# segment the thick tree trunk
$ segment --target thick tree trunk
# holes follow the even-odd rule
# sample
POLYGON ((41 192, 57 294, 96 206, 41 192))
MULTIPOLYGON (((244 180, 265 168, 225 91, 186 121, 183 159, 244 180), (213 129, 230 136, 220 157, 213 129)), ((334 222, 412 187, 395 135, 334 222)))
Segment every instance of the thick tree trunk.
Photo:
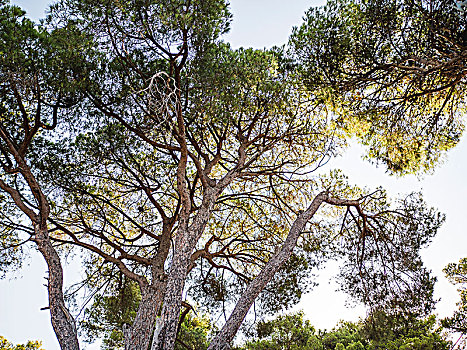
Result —
POLYGON ((137 314, 132 325, 124 329, 124 336, 125 350, 148 350, 150 347, 151 338, 154 331, 157 314, 162 301, 163 290, 165 286, 164 282, 159 282, 154 285, 148 286, 141 288, 141 296, 142 298, 138 308, 137 314))
POLYGON ((39 228, 39 224, 35 226, 35 241, 48 266, 48 287, 49 305, 52 325, 60 345, 61 350, 78 350, 79 346, 75 322, 67 308, 64 301, 63 290, 63 271, 59 256, 53 247, 50 241, 47 230, 39 228))
POLYGON ((280 268, 290 257, 297 243, 298 239, 306 224, 318 209, 321 204, 326 198, 326 194, 322 193, 316 197, 306 211, 300 214, 294 222, 284 243, 280 250, 273 256, 263 268, 256 278, 251 281, 237 303, 232 313, 226 323, 213 340, 207 350, 225 350, 229 349, 230 344, 242 323, 247 313, 251 307, 254 301, 274 275, 280 268))
MULTIPOLYGON (((182 294, 189 267, 192 248, 186 241, 184 237, 177 237, 176 247, 180 248, 175 251, 168 279, 167 286, 165 292, 164 303, 161 317, 160 324, 155 335, 157 337, 154 341, 152 350, 171 350, 174 348, 178 324, 182 300, 182 294)), ((188 233, 185 233, 185 238, 188 233)))
POLYGON ((201 207, 189 228, 183 229, 177 232, 174 254, 168 277, 167 285, 164 296, 162 313, 157 332, 157 338, 154 339, 152 350, 172 350, 174 349, 182 301, 182 294, 191 263, 191 255, 197 243, 204 231, 207 222, 211 213, 212 207, 221 190, 210 189, 205 191, 203 203, 201 207))

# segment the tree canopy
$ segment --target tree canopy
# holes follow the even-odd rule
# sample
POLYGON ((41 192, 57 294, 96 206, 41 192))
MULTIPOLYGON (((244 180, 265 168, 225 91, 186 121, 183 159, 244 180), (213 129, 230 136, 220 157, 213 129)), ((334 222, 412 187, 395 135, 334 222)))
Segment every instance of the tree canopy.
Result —
POLYGON ((423 350, 444 350, 452 349, 452 344, 443 337, 439 328, 435 329, 435 320, 434 315, 424 320, 401 317, 394 318, 380 311, 376 311, 358 323, 342 322, 336 327, 329 331, 315 330, 308 320, 304 320, 302 312, 280 316, 275 319, 258 324, 253 340, 248 341, 238 350, 280 350, 285 349, 302 350, 375 350, 379 349, 394 350, 418 349, 423 350))
POLYGON ((255 300, 264 314, 273 313, 296 304, 310 283, 310 271, 329 259, 341 259, 340 282, 348 295, 372 307, 418 317, 428 316, 433 306, 432 290, 435 280, 423 266, 419 251, 430 243, 445 218, 423 201, 421 194, 414 193, 391 200, 384 190, 353 187, 338 170, 323 176, 319 169, 345 150, 349 138, 356 134, 368 148, 368 157, 384 164, 390 172, 399 175, 432 169, 445 152, 457 144, 463 128, 462 72, 454 74, 461 52, 432 54, 447 49, 462 24, 455 9, 442 14, 450 39, 442 42, 430 24, 437 12, 425 3, 330 1, 326 6, 308 11, 302 26, 294 30, 287 46, 260 50, 231 48, 220 36, 228 30, 231 17, 227 2, 222 0, 97 0, 62 0, 52 5, 48 18, 36 27, 19 8, 2 3, 1 79, 0 142, 2 172, 0 179, 3 232, 0 237, 7 253, 6 265, 16 262, 20 231, 36 244, 49 265, 49 294, 52 322, 63 349, 78 349, 77 330, 62 293, 62 270, 58 253, 77 252, 83 256, 85 279, 71 289, 77 293, 84 287, 94 296, 80 325, 90 339, 105 334, 106 346, 123 341, 125 349, 174 349, 177 339, 196 338, 200 344, 208 341, 185 328, 193 319, 186 315, 196 306, 225 318, 225 323, 209 343, 209 350, 228 348, 255 300), (451 72, 425 61, 428 54, 440 63, 449 59, 451 72), (406 27, 420 36, 404 38, 406 27))
POLYGON ((457 341, 459 348, 463 345, 465 346, 466 342, 465 335, 467 332, 467 264, 467 258, 463 258, 457 263, 451 263, 447 265, 443 271, 452 284, 458 286, 458 291, 460 295, 460 301, 457 303, 458 309, 454 311, 453 315, 444 319, 441 321, 443 326, 460 335, 457 341))
POLYGON ((25 344, 21 344, 13 345, 12 343, 8 342, 8 340, 2 336, 0 336, 0 349, 5 350, 44 350, 40 347, 42 346, 41 342, 37 341, 29 341, 25 344))
POLYGON ((402 174, 432 169, 445 152, 457 144, 464 128, 465 97, 464 93, 465 75, 464 65, 466 16, 464 10, 459 11, 454 1, 393 0, 383 1, 344 1, 328 1, 325 6, 308 10, 303 25, 295 29, 291 37, 291 46, 301 65, 300 69, 306 85, 314 91, 320 91, 324 86, 326 93, 322 98, 329 98, 330 94, 342 116, 342 122, 349 131, 357 135, 367 147, 367 154, 369 158, 385 165, 391 173, 402 174))

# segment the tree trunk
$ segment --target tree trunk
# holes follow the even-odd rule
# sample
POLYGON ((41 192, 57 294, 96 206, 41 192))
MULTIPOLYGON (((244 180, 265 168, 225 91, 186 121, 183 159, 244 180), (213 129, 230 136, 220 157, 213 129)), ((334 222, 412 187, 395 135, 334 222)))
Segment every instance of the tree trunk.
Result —
POLYGON ((159 282, 154 285, 142 287, 141 290, 141 294, 142 298, 134 321, 131 326, 124 328, 124 336, 125 350, 149 350, 150 346, 151 338, 153 334, 158 311, 160 307, 165 283, 159 282))
POLYGON ((157 338, 154 341, 152 350, 171 350, 174 348, 182 300, 182 294, 187 275, 190 262, 191 246, 185 239, 188 233, 186 231, 184 237, 177 236, 176 248, 175 252, 168 278, 167 287, 166 286, 163 308, 160 323, 160 329, 159 326, 156 333, 157 338))
MULTIPOLYGON (((161 318, 157 330, 157 338, 154 339, 152 350, 172 350, 174 349, 182 301, 182 294, 191 262, 191 255, 198 241, 203 233, 216 199, 222 190, 214 189, 205 189, 203 202, 199 211, 190 226, 177 232, 174 254, 168 277, 167 285, 163 302, 163 306, 161 318)), ((180 227, 185 226, 180 223, 180 227)), ((185 221, 188 222, 188 217, 185 221)))
POLYGON ((284 243, 280 250, 273 256, 263 268, 255 279, 251 281, 237 303, 232 313, 224 326, 217 334, 209 346, 207 350, 229 350, 230 344, 242 323, 246 315, 254 301, 274 275, 280 268, 290 257, 297 243, 298 239, 306 224, 318 209, 321 204, 326 198, 326 194, 320 193, 313 201, 306 211, 300 214, 294 222, 284 243))
POLYGON ((35 228, 35 241, 48 266, 48 289, 49 305, 51 317, 51 322, 59 343, 61 350, 78 350, 79 346, 75 322, 73 318, 65 305, 63 293, 63 272, 59 256, 50 241, 48 234, 47 229, 43 229, 36 225, 35 228))

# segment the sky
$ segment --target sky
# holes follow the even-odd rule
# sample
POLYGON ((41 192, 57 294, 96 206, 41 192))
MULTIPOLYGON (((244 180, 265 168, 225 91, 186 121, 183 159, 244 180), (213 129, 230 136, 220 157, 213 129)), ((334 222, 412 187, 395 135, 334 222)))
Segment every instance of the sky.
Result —
MULTIPOLYGON (((359 186, 373 188, 382 186, 393 196, 421 190, 427 203, 447 215, 447 220, 429 248, 423 251, 424 262, 438 279, 435 289, 435 296, 441 299, 437 306, 436 313, 441 317, 451 315, 459 298, 455 288, 444 277, 442 270, 449 262, 455 262, 467 255, 467 235, 465 231, 467 224, 467 212, 464 198, 467 198, 467 182, 464 177, 467 172, 467 141, 465 136, 458 146, 450 151, 445 162, 435 170, 433 175, 427 175, 422 178, 411 176, 400 178, 388 176, 382 168, 378 168, 362 160, 363 148, 354 143, 343 156, 330 162, 330 168, 341 168, 349 178, 349 182, 359 186)), ((48 305, 45 284, 46 266, 41 256, 36 253, 32 255, 28 265, 13 274, 15 279, 0 280, 0 334, 15 343, 23 343, 29 340, 42 340, 45 350, 59 350, 50 322, 49 312, 39 310, 48 305)), ((235 48, 242 46, 260 48, 286 43, 292 27, 300 24, 304 12, 311 6, 321 5, 323 1, 288 0, 230 0, 233 19, 230 33, 223 38, 235 48)), ((339 320, 355 320, 365 315, 365 309, 360 306, 350 308, 346 306, 346 296, 342 293, 336 292, 337 284, 328 278, 338 270, 337 264, 330 264, 320 271, 320 285, 311 292, 305 295, 295 310, 303 309, 306 316, 315 327, 331 329, 339 320)), ((13 3, 23 7, 31 18, 36 20, 42 17, 49 0, 14 0, 13 3)), ((70 258, 65 269, 65 283, 70 284, 72 278, 79 276, 79 265, 70 258)), ((91 346, 82 343, 82 349, 98 349, 98 344, 91 346)))

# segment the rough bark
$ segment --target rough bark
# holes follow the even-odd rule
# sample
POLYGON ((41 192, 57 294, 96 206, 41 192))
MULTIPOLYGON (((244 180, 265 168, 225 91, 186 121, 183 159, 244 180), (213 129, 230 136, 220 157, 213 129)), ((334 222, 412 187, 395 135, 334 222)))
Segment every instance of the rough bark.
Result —
MULTIPOLYGON (((31 221, 34 228, 34 235, 33 239, 46 262, 48 267, 48 288, 49 306, 52 325, 62 350, 78 350, 79 346, 75 322, 65 305, 63 293, 63 271, 59 256, 52 245, 47 228, 47 222, 49 218, 50 208, 49 203, 25 158, 27 152, 35 136, 41 128, 51 130, 57 126, 57 114, 59 102, 53 107, 52 125, 47 125, 42 119, 41 107, 42 103, 41 94, 41 86, 36 74, 32 91, 36 99, 30 107, 36 104, 35 112, 30 114, 26 110, 19 92, 14 81, 9 80, 11 91, 15 97, 15 102, 21 111, 23 120, 19 129, 14 131, 14 137, 0 121, 0 140, 3 140, 2 149, 3 155, 9 164, 1 164, 5 174, 21 174, 37 204, 33 205, 24 200, 24 194, 4 181, 0 180, 0 189, 9 194, 16 205, 31 221), (22 134, 22 140, 18 144, 15 139, 17 133, 22 134), (14 167, 10 155, 17 164, 14 167), (34 208, 38 209, 38 214, 34 208)), ((17 115, 12 113, 12 117, 17 115)))
POLYGON ((161 317, 160 326, 158 333, 152 348, 154 350, 162 350, 173 349, 174 347, 182 299, 182 293, 187 275, 190 261, 191 252, 193 249, 188 242, 188 232, 179 233, 176 240, 176 250, 173 259, 171 268, 169 273, 167 286, 165 291, 164 304, 161 317))
POLYGON ((49 305, 51 317, 51 322, 59 343, 61 350, 78 350, 79 346, 75 322, 67 308, 64 301, 63 290, 63 272, 59 256, 53 247, 50 241, 47 230, 36 225, 35 230, 36 234, 35 239, 38 249, 46 261, 48 268, 48 289, 49 305))
POLYGON ((149 350, 151 338, 154 331, 157 314, 161 304, 162 298, 162 293, 165 284, 162 281, 153 285, 141 288, 141 296, 142 298, 138 308, 137 314, 131 327, 124 327, 124 342, 125 350, 149 350))
POLYGON ((162 314, 157 327, 154 341, 151 350, 174 350, 182 301, 182 294, 187 276, 190 269, 192 252, 203 233, 212 211, 214 204, 219 196, 238 174, 244 165, 246 157, 245 146, 246 141, 243 136, 238 151, 239 158, 236 166, 217 182, 208 178, 206 171, 200 171, 204 189, 203 202, 190 226, 189 224, 191 203, 185 178, 186 174, 187 150, 183 122, 180 111, 178 124, 180 128, 181 142, 181 155, 177 172, 177 186, 182 204, 172 264, 169 273, 163 304, 162 314))
POLYGON ((152 350, 171 350, 174 348, 178 325, 182 301, 182 294, 187 276, 190 269, 191 259, 191 255, 197 243, 203 232, 212 210, 212 207, 219 193, 218 190, 210 189, 212 190, 206 190, 203 203, 193 222, 187 230, 178 230, 175 242, 175 249, 171 267, 169 272, 167 285, 165 293, 161 318, 157 336, 152 346, 152 350))
MULTIPOLYGON (((189 266, 191 252, 194 248, 196 241, 192 230, 188 230, 191 210, 191 205, 190 192, 187 185, 186 176, 186 170, 188 158, 188 153, 185 124, 182 111, 180 91, 180 74, 181 66, 174 64, 174 71, 177 90, 177 106, 176 110, 177 124, 177 140, 180 145, 180 157, 177 168, 177 190, 180 197, 181 211, 180 209, 177 235, 175 242, 174 253, 166 287, 161 317, 158 323, 154 341, 152 346, 152 350, 173 349, 174 347, 182 299, 182 294, 189 266)), ((184 57, 187 53, 186 46, 184 46, 184 57)))
POLYGON ((124 342, 125 350, 149 350, 151 338, 155 333, 157 314, 160 309, 165 292, 166 286, 166 276, 164 272, 164 263, 169 253, 170 245, 170 236, 173 225, 171 221, 167 220, 164 213, 161 214, 164 218, 164 223, 158 251, 152 262, 151 270, 153 279, 151 284, 147 283, 144 278, 138 280, 141 291, 141 301, 138 307, 138 310, 132 325, 126 325, 123 330, 124 332, 124 342))
POLYGON ((297 241, 306 224, 312 217, 327 198, 327 193, 320 193, 312 202, 305 212, 301 213, 294 222, 281 249, 273 256, 263 268, 256 278, 251 281, 237 303, 229 318, 221 330, 217 334, 209 346, 207 350, 225 350, 229 349, 230 343, 233 339, 254 301, 274 275, 280 268, 290 257, 297 243, 297 241))

